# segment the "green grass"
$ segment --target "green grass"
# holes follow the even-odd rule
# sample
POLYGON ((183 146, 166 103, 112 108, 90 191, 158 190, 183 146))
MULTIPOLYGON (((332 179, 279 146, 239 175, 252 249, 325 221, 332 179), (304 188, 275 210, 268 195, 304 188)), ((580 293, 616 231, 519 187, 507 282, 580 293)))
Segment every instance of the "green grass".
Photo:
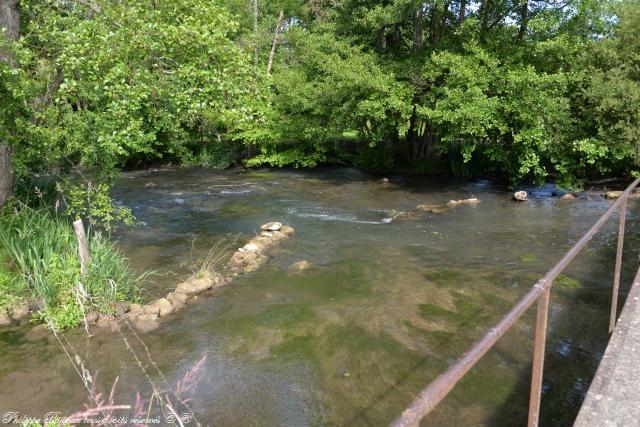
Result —
POLYGON ((42 308, 32 319, 45 322, 59 329, 76 326, 82 321, 84 313, 92 310, 101 313, 113 313, 115 303, 139 300, 138 284, 143 278, 133 276, 126 260, 118 250, 115 244, 97 233, 89 233, 91 260, 87 276, 81 276, 76 239, 70 222, 65 218, 58 217, 46 208, 35 209, 21 205, 17 210, 6 212, 0 217, 0 242, 5 253, 3 266, 0 270, 0 308, 8 312, 13 304, 27 299, 36 303, 42 308))
POLYGON ((0 247, 0 314, 9 314, 11 308, 16 306, 22 303, 28 299, 29 290, 27 289, 26 284, 20 275, 16 270, 11 268, 12 264, 11 260, 3 247, 0 247))

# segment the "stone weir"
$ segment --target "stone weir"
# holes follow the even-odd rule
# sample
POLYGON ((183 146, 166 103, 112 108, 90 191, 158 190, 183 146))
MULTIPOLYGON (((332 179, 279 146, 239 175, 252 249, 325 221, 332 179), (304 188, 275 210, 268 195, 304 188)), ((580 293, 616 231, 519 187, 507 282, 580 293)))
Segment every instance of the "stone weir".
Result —
POLYGON ((197 299, 199 295, 217 288, 230 284, 236 276, 256 270, 267 261, 269 251, 294 235, 294 229, 278 222, 271 222, 261 226, 261 233, 252 239, 242 247, 235 251, 221 272, 209 271, 203 271, 195 274, 187 280, 177 285, 175 291, 170 292, 164 297, 143 305, 137 304, 122 304, 118 306, 115 315, 87 315, 86 324, 104 329, 115 331, 119 328, 121 323, 126 320, 138 330, 144 332, 153 330, 160 326, 161 319, 171 315, 186 306, 186 304, 197 299))

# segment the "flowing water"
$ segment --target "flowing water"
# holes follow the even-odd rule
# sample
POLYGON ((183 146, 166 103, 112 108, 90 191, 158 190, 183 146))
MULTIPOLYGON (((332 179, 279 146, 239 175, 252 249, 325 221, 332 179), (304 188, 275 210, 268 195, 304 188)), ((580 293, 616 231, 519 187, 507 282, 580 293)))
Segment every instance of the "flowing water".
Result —
MULTIPOLYGON (((438 375, 491 326, 553 265, 611 203, 591 193, 571 202, 552 197, 553 187, 531 188, 528 203, 513 203, 507 190, 485 181, 456 183, 391 175, 389 184, 352 169, 330 169, 307 172, 280 170, 214 172, 200 169, 163 169, 125 173, 118 183, 114 196, 132 209, 140 224, 117 232, 122 247, 136 270, 156 270, 145 285, 147 298, 162 295, 188 276, 210 252, 221 266, 225 257, 258 232, 260 224, 277 219, 294 227, 297 235, 274 251, 266 265, 180 311, 156 331, 141 336, 156 365, 171 384, 205 355, 206 359, 194 381, 190 406, 203 424, 219 426, 383 426, 395 418, 423 386, 438 375), (461 206, 439 215, 431 213, 396 223, 388 222, 389 210, 408 211, 420 204, 435 204, 478 196, 480 205, 461 206), (299 272, 290 266, 304 259, 312 266, 299 272)), ((542 425, 571 425, 606 345, 616 225, 611 221, 556 284, 552 293, 542 408, 542 425)), ((526 419, 534 318, 531 311, 512 329, 423 424, 431 426, 522 425, 526 419)), ((0 413, 11 410, 36 417, 53 410, 70 413, 83 408, 87 393, 58 340, 49 333, 22 327, 0 330, 0 413)), ((95 382, 106 393, 118 375, 117 403, 132 403, 136 392, 150 394, 149 378, 160 388, 163 382, 138 339, 131 335, 97 333, 90 338, 80 329, 64 333, 59 340, 83 359, 87 369, 98 372, 95 382), (135 350, 148 376, 144 374, 129 348, 135 350)), ((638 202, 630 201, 626 260, 637 259, 638 202)), ((631 280, 625 268, 624 285, 631 280)))

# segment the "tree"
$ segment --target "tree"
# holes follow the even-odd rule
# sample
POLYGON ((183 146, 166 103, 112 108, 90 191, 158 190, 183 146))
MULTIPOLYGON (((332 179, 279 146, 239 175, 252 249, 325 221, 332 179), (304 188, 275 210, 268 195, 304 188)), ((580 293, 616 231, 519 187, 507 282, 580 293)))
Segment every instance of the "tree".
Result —
MULTIPOLYGON (((3 95, 2 99, 5 104, 0 111, 2 114, 2 129, 0 132, 0 208, 3 207, 12 189, 14 181, 13 158, 13 147, 11 140, 15 130, 11 129, 10 120, 15 108, 14 97, 10 95, 5 87, 0 87, 0 91, 3 95)), ((3 33, 0 36, 0 75, 12 74, 8 68, 14 68, 16 64, 12 53, 13 43, 19 39, 20 22, 19 5, 18 0, 0 0, 0 29, 3 33)))
POLYGON ((102 197, 93 190, 101 188, 105 191, 121 166, 158 159, 188 160, 200 146, 216 143, 224 139, 251 140, 254 124, 263 120, 265 98, 260 73, 255 74, 250 55, 235 45, 230 37, 238 27, 226 10, 205 0, 103 2, 97 10, 91 2, 25 1, 21 4, 25 37, 12 44, 20 66, 16 71, 3 67, 2 91, 11 95, 15 101, 10 108, 3 103, 2 120, 15 126, 11 131, 17 174, 24 177, 37 173, 56 173, 70 194, 79 195, 73 188, 84 187, 84 196, 102 197), (79 172, 85 179, 75 174, 66 179, 68 172, 79 172))

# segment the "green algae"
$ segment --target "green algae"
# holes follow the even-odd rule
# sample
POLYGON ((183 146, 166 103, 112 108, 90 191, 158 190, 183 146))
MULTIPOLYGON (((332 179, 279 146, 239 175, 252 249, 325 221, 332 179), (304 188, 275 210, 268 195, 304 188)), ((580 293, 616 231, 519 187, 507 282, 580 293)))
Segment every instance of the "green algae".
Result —
POLYGON ((434 282, 438 285, 447 285, 453 282, 459 282, 462 276, 460 272, 452 270, 441 270, 429 271, 422 274, 428 280, 434 282))
POLYGON ((277 326, 286 328, 290 327, 314 320, 316 316, 312 308, 308 305, 292 304, 278 304, 269 306, 269 307, 255 317, 255 324, 265 326, 277 326))
POLYGON ((561 290, 570 290, 581 289, 582 285, 577 279, 564 275, 559 275, 554 282, 554 287, 561 290))
POLYGON ((527 254, 520 256, 519 259, 521 262, 528 263, 532 263, 537 261, 539 259, 535 256, 530 254, 527 254))

